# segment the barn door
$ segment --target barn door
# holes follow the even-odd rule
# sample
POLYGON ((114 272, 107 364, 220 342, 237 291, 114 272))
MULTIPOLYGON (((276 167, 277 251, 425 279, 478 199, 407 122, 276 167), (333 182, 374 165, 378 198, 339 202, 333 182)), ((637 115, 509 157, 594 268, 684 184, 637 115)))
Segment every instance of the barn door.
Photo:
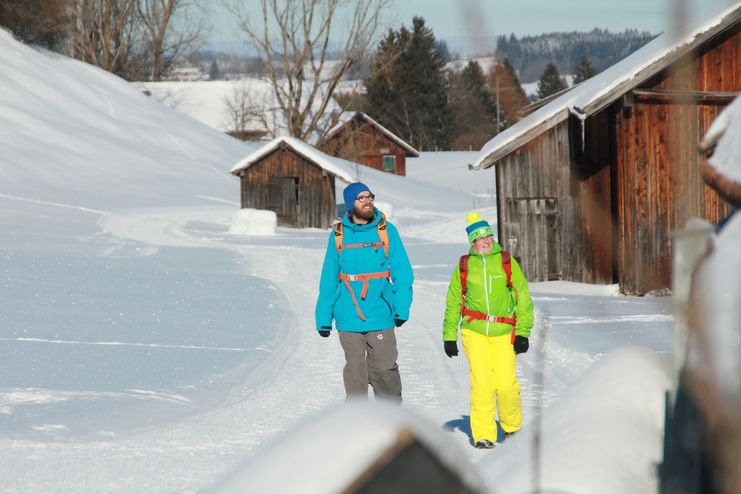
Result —
POLYGON ((276 212, 278 223, 280 225, 298 225, 299 177, 271 177, 268 187, 268 208, 276 212))
POLYGON ((529 281, 541 281, 561 279, 562 275, 559 233, 559 222, 558 201, 556 197, 513 198, 507 201, 508 208, 506 220, 505 237, 506 247, 519 261, 529 281))

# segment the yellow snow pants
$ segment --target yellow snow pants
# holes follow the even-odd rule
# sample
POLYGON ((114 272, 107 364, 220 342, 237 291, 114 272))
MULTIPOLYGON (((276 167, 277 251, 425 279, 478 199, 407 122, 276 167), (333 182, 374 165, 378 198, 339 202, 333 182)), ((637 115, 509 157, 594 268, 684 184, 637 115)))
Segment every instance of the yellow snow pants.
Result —
POLYGON ((470 399, 470 422, 474 442, 484 439, 497 442, 496 412, 498 408, 499 423, 505 432, 513 432, 520 429, 522 420, 520 386, 515 375, 516 357, 511 340, 511 334, 499 336, 485 336, 466 329, 462 329, 461 336, 463 347, 469 361, 471 394, 470 399))

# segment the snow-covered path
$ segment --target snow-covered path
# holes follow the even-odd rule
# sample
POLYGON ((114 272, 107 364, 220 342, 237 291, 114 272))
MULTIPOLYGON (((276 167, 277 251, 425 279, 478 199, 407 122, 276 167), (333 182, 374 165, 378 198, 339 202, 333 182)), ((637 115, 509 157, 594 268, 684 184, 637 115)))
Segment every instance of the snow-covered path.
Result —
MULTIPOLYGON (((142 492, 185 492, 207 488, 242 463, 260 447, 301 420, 344 400, 341 372, 344 360, 336 334, 325 340, 315 333, 313 317, 318 280, 328 232, 316 230, 279 232, 275 237, 241 238, 225 234, 233 208, 215 207, 195 211, 183 208, 131 211, 106 217, 100 223, 112 246, 106 250, 121 255, 148 255, 162 248, 208 248, 240 254, 237 268, 245 275, 263 278, 277 288, 271 303, 285 309, 267 358, 248 375, 244 375, 226 399, 206 411, 163 426, 116 438, 73 442, 36 441, 28 439, 0 439, 1 492, 142 492)), ((474 462, 486 454, 469 446, 467 365, 464 355, 450 360, 442 352, 440 330, 447 279, 462 246, 453 244, 431 244, 426 240, 405 238, 416 273, 414 300, 410 321, 398 330, 399 362, 402 375, 404 407, 444 428, 474 462)), ((599 350, 577 350, 549 336, 546 346, 545 388, 540 387, 538 348, 544 313, 568 306, 569 324, 580 317, 580 302, 566 297, 536 295, 535 300, 539 308, 537 328, 532 340, 534 349, 519 360, 525 422, 529 421, 600 355, 599 350)), ((254 305, 245 300, 245 321, 249 322, 254 305)))

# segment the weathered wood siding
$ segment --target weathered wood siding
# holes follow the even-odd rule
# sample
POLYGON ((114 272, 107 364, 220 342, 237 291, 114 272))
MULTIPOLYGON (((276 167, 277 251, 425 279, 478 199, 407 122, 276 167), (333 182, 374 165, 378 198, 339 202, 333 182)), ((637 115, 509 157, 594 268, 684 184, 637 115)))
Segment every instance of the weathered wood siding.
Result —
POLYGON ((335 196, 334 177, 314 163, 287 147, 283 146, 245 170, 241 176, 241 207, 270 210, 277 212, 278 225, 302 228, 310 227, 327 228, 337 216, 335 196))
MULTIPOLYGON (((701 158, 697 150, 698 143, 725 104, 686 101, 675 99, 662 101, 646 99, 631 102, 619 101, 612 106, 616 118, 616 204, 618 236, 617 257, 620 287, 624 292, 641 294, 671 285, 671 231, 683 228, 690 217, 700 217, 716 223, 730 212, 729 206, 704 184, 699 173, 701 158)), ((688 58, 688 65, 661 73, 641 88, 648 89, 732 92, 741 90, 740 37, 737 31, 727 33, 688 58)))
MULTIPOLYGON (((500 208, 498 212, 499 236, 504 248, 510 250, 519 260, 526 276, 531 282, 559 279, 595 283, 612 283, 612 251, 609 161, 596 150, 581 148, 580 143, 570 142, 570 136, 577 132, 581 135, 581 122, 564 121, 534 139, 497 164, 497 185, 500 208)), ((588 143, 607 133, 607 123, 601 121, 584 129, 588 143)))
POLYGON ((319 145, 319 149, 328 154, 362 164, 378 170, 384 171, 383 156, 394 156, 396 161, 395 174, 404 176, 406 172, 406 150, 369 123, 353 119, 329 138, 324 141, 319 145))

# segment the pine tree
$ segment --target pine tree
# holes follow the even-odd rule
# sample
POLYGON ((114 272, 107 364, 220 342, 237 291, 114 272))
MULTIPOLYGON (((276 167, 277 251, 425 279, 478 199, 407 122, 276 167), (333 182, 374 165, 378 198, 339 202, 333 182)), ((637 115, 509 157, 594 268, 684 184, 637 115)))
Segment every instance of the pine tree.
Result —
POLYGON ((597 72, 596 70, 586 56, 582 56, 580 60, 580 64, 575 68, 574 73, 574 84, 579 83, 594 76, 597 72))
POLYGON ((541 99, 556 93, 566 88, 566 84, 562 79, 555 65, 552 62, 547 65, 538 82, 538 97, 541 99))
POLYGON ((61 0, 30 1, 26 0, 1 0, 0 5, 0 26, 4 27, 25 43, 41 46, 53 50, 61 50, 64 46, 68 36, 67 1, 61 0))
POLYGON ((490 70, 488 77, 489 86, 495 100, 498 101, 501 109, 508 117, 504 121, 500 113, 499 117, 501 129, 505 128, 513 124, 519 120, 518 113, 528 104, 528 100, 515 71, 507 58, 493 66, 490 70))
POLYGON ((497 108, 491 94, 481 67, 476 61, 470 61, 460 74, 451 74, 450 81, 449 100, 453 109, 454 129, 453 149, 479 149, 500 130, 497 127, 497 108))
POLYGON ((221 78, 220 73, 220 71, 216 59, 214 59, 211 64, 209 74, 209 80, 217 80, 221 78))
POLYGON ((367 100, 366 112, 390 130, 420 149, 449 149, 451 138, 452 114, 449 106, 443 60, 435 47, 435 39, 431 29, 427 27, 422 17, 414 17, 412 31, 403 26, 399 31, 390 30, 380 43, 375 55, 370 78, 366 80, 367 100))

